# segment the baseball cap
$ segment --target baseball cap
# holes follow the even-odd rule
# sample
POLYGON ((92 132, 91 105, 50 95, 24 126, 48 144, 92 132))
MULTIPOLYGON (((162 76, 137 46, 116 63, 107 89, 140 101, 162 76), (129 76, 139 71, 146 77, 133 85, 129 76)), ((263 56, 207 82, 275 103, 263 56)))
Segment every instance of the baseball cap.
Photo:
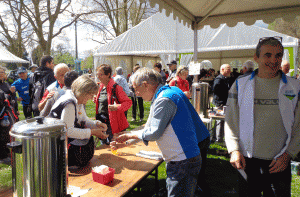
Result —
POLYGON ((177 62, 174 60, 171 61, 171 62, 166 65, 173 65, 173 64, 177 65, 177 62))
POLYGON ((25 67, 21 67, 17 70, 17 74, 28 72, 27 71, 25 67))

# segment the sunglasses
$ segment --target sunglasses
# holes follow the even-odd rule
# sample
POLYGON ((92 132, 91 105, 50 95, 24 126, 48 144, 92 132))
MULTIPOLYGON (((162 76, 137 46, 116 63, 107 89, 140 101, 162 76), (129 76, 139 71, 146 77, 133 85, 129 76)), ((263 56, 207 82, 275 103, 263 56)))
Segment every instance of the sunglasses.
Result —
POLYGON ((264 37, 259 39, 259 43, 270 40, 278 40, 281 44, 282 42, 282 37, 276 36, 272 37, 264 37))

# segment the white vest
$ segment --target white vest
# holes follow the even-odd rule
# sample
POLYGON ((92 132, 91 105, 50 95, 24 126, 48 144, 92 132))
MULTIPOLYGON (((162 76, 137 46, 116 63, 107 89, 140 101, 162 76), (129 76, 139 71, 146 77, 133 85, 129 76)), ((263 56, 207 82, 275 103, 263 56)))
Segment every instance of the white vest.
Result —
MULTIPOLYGON (((250 75, 246 76, 236 80, 236 82, 238 93, 239 117, 240 140, 239 144, 242 151, 243 155, 251 159, 253 155, 253 143, 254 121, 254 112, 255 82, 254 77, 257 73, 255 71, 250 75)), ((286 132, 287 132, 288 137, 284 146, 280 153, 275 156, 275 159, 281 155, 285 152, 290 142, 291 138, 292 127, 294 123, 294 113, 299 97, 300 85, 300 81, 296 79, 291 78, 281 73, 281 78, 280 82, 278 95, 280 112, 286 132)))

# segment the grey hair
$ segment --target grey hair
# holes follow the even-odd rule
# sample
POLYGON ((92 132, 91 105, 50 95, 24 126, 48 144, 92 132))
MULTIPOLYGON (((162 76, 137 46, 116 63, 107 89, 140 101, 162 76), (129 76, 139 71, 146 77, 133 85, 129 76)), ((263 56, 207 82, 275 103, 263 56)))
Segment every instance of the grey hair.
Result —
POLYGON ((121 67, 117 67, 116 70, 116 74, 118 75, 122 75, 123 73, 123 68, 121 67))
POLYGON ((162 83, 162 79, 161 74, 154 70, 146 67, 145 67, 138 69, 132 76, 132 83, 133 81, 136 85, 137 86, 141 86, 143 82, 146 82, 150 84, 155 86, 156 85, 160 85, 158 84, 162 83))
POLYGON ((62 63, 57 64, 54 68, 54 75, 57 76, 58 70, 62 68, 67 68, 68 69, 70 68, 66 65, 68 64, 62 63))
POLYGON ((189 70, 187 66, 181 66, 177 69, 176 76, 178 76, 181 72, 181 74, 185 72, 189 72, 189 70))
POLYGON ((222 66, 221 64, 220 70, 224 69, 227 65, 231 68, 232 67, 228 64, 223 64, 222 66))
POLYGON ((253 71, 255 67, 255 63, 253 61, 249 60, 247 60, 247 61, 243 63, 243 68, 246 68, 248 72, 249 71, 253 71))
POLYGON ((79 77, 72 83, 71 88, 71 89, 75 96, 77 98, 81 96, 83 96, 91 94, 97 94, 98 90, 98 86, 95 81, 90 78, 87 74, 86 74, 79 77))

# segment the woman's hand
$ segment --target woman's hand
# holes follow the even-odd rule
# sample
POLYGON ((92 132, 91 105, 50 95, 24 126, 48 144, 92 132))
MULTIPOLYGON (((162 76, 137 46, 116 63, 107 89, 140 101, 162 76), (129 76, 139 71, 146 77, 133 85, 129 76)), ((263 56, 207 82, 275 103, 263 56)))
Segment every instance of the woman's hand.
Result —
POLYGON ((96 126, 99 128, 97 129, 102 129, 102 131, 107 131, 107 125, 104 123, 99 122, 101 121, 97 121, 96 126))
POLYGON ((117 111, 118 107, 119 106, 122 104, 116 104, 114 105, 108 105, 108 109, 111 111, 117 111))
POLYGON ((109 135, 104 133, 103 133, 102 129, 91 129, 91 135, 98 137, 102 139, 105 139, 109 137, 109 135))

